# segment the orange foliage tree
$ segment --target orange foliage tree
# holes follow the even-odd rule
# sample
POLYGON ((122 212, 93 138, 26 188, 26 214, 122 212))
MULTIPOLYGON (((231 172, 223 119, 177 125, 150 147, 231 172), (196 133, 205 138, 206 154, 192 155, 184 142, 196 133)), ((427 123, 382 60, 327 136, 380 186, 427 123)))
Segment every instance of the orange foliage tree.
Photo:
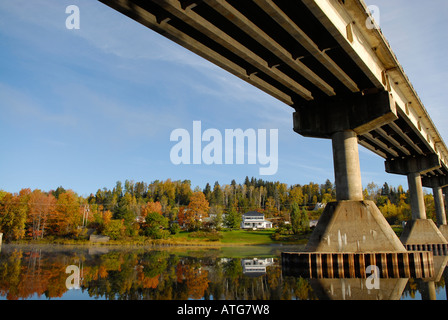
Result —
POLYGON ((161 203, 157 201, 157 202, 150 201, 143 205, 142 206, 140 215, 143 219, 150 213, 157 213, 162 214, 162 207, 161 203))
POLYGON ((63 236, 70 235, 76 233, 76 228, 82 224, 82 214, 78 196, 71 190, 66 191, 66 192, 59 194, 56 205, 56 209, 54 214, 51 220, 51 225, 53 230, 56 235, 63 236))
POLYGON ((203 192, 194 192, 191 197, 189 205, 185 209, 179 210, 179 225, 185 224, 188 229, 198 229, 201 225, 203 219, 208 217, 209 209, 209 203, 206 198, 203 192))
POLYGON ((55 197, 51 194, 46 194, 40 190, 36 189, 30 195, 28 203, 29 209, 28 217, 27 221, 28 225, 28 234, 34 239, 43 238, 45 233, 45 229, 47 225, 47 221, 50 216, 54 215, 56 207, 56 201, 55 197))
POLYGON ((14 194, 2 192, 0 202, 0 232, 4 233, 4 238, 8 240, 17 240, 22 239, 25 235, 25 229, 28 210, 28 200, 31 193, 31 189, 22 189, 18 194, 14 194))

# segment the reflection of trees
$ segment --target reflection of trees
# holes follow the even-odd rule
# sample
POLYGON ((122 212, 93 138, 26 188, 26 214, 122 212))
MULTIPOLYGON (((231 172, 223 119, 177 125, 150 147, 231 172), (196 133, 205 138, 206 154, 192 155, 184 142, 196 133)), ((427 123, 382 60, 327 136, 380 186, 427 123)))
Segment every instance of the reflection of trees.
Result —
POLYGON ((183 300, 188 299, 240 299, 244 300, 263 299, 289 299, 297 297, 304 298, 307 291, 302 288, 303 284, 294 280, 282 279, 280 266, 269 266, 265 275, 255 278, 244 276, 240 259, 232 259, 222 260, 212 256, 183 257, 163 251, 115 251, 97 256, 90 256, 85 253, 69 254, 55 254, 36 251, 25 251, 18 250, 8 253, 3 252, 0 258, 0 293, 10 299, 29 298, 35 294, 49 298, 61 297, 67 290, 64 283, 68 276, 64 270, 69 264, 81 265, 81 289, 92 298, 123 299, 183 300))
MULTIPOLYGON (((27 299, 35 295, 50 298, 61 297, 67 290, 65 283, 68 276, 65 272, 66 267, 73 264, 81 266, 81 290, 92 298, 121 299, 141 300, 145 299, 160 300, 211 299, 246 300, 272 300, 317 299, 307 279, 282 276, 281 267, 275 264, 267 267, 265 274, 257 277, 251 277, 243 274, 241 259, 219 259, 216 255, 198 254, 190 254, 186 257, 165 251, 149 251, 143 250, 115 251, 99 255, 89 255, 86 250, 82 252, 73 252, 55 253, 36 250, 12 250, 0 253, 0 295, 12 299, 27 299)), ((417 282, 410 279, 404 293, 414 298, 419 287, 417 282)), ((437 288, 445 286, 443 276, 441 281, 435 284, 437 288)))
MULTIPOLYGON (((426 289, 424 288, 425 284, 425 280, 420 280, 412 279, 413 278, 409 279, 407 283, 402 296, 406 298, 409 297, 414 300, 416 297, 417 292, 421 294, 422 294, 422 299, 424 299, 424 292, 426 289)), ((446 288, 446 279, 448 279, 448 267, 447 267, 444 272, 444 276, 443 276, 436 282, 435 283, 436 294, 439 294, 442 290, 446 290, 446 291, 448 295, 448 291, 446 288)))
POLYGON ((32 251, 24 252, 20 250, 15 250, 9 254, 3 253, 0 256, 0 294, 10 300, 23 299, 32 297, 33 295, 42 296, 49 298, 61 297, 66 290, 65 285, 66 274, 65 273, 65 265, 61 262, 54 261, 51 265, 42 260, 42 253, 36 250, 32 251))
POLYGON ((410 298, 415 299, 416 292, 418 291, 418 285, 415 279, 409 279, 409 280, 404 290, 403 295, 403 296, 407 297, 406 296, 412 297, 410 298))

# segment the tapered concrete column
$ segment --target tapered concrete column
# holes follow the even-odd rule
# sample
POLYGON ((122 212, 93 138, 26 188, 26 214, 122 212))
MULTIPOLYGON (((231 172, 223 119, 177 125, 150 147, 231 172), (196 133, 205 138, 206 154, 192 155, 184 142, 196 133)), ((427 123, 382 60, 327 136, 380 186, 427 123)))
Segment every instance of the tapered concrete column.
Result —
POLYGON ((416 172, 417 173, 411 173, 407 174, 410 196, 411 207, 412 217, 413 220, 422 219, 426 219, 426 211, 424 201, 423 189, 422 184, 421 177, 420 173, 416 172))
POLYGON ((358 136, 368 133, 398 119, 395 101, 389 93, 384 91, 376 93, 359 93, 313 100, 308 103, 295 105, 294 120, 294 131, 303 136, 317 138, 331 139, 332 143, 337 201, 329 203, 322 214, 317 225, 309 239, 304 251, 309 252, 331 253, 336 252, 406 252, 405 248, 382 214, 373 201, 364 201, 363 197, 358 147, 358 136))
POLYGON ((422 179, 421 175, 441 167, 440 158, 435 154, 431 154, 426 156, 412 156, 403 159, 399 158, 395 159, 389 159, 385 162, 386 172, 394 174, 407 175, 409 187, 411 204, 412 216, 413 220, 426 219, 426 214, 424 200, 422 179))
MULTIPOLYGON (((448 211, 448 188, 444 188, 443 190, 444 194, 445 204, 445 215, 448 211)), ((447 224, 446 222, 445 224, 447 224)), ((446 219, 446 216, 445 217, 446 219)))
POLYGON ((437 221, 438 226, 444 225, 448 224, 447 223, 445 208, 444 204, 442 187, 435 187, 434 186, 433 191, 435 206, 437 221))
POLYGON ((359 158, 357 134, 351 130, 347 130, 333 134, 332 141, 336 190, 336 196, 338 201, 349 200, 358 201, 362 201, 363 199, 361 176, 359 158))

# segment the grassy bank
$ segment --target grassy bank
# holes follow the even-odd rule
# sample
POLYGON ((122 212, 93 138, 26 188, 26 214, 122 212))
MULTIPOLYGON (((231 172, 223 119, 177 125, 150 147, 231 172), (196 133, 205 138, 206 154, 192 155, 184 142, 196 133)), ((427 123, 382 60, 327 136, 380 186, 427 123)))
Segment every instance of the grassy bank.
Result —
POLYGON ((104 243, 94 243, 84 239, 74 239, 52 238, 37 240, 29 240, 15 241, 14 244, 46 244, 69 245, 98 245, 111 246, 115 245, 154 246, 217 246, 215 247, 230 246, 261 245, 286 244, 290 244, 303 243, 303 239, 282 238, 274 241, 271 236, 276 232, 272 229, 270 230, 225 230, 218 232, 191 232, 183 231, 171 236, 167 239, 163 239, 157 240, 142 236, 134 237, 130 237, 118 240, 110 240, 104 243))
POLYGON ((223 230, 225 231, 215 232, 212 234, 203 233, 201 234, 183 231, 177 234, 172 236, 171 241, 178 243, 187 243, 196 244, 200 243, 204 244, 225 245, 268 245, 278 243, 280 242, 272 240, 271 235, 275 232, 272 230, 259 230, 255 231, 237 230, 223 230))
MULTIPOLYGON (((118 240, 111 240, 105 243, 94 243, 84 239, 47 238, 40 240, 28 240, 14 241, 14 244, 36 244, 79 245, 128 246, 205 246, 212 247, 235 246, 262 245, 273 245, 277 244, 290 245, 301 245, 306 244, 311 233, 296 235, 281 235, 273 238, 275 231, 273 228, 268 230, 225 230, 217 232, 192 232, 182 231, 174 235, 170 235, 168 239, 163 239, 157 240, 142 236, 130 237, 118 240)), ((401 225, 393 225, 392 228, 399 238, 403 230, 401 225)))

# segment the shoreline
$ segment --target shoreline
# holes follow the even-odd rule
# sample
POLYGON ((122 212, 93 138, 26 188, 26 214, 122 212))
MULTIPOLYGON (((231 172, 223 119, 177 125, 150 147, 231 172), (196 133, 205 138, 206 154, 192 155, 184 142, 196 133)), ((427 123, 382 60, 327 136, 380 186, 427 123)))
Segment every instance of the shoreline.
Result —
POLYGON ((119 240, 112 240, 103 243, 97 242, 74 240, 60 241, 56 240, 52 241, 45 241, 23 240, 21 241, 14 241, 0 245, 0 253, 2 247, 27 247, 68 248, 72 247, 89 249, 92 248, 101 248, 118 249, 122 248, 131 249, 142 249, 146 248, 151 249, 175 249, 179 248, 202 249, 238 248, 249 247, 271 247, 275 248, 286 247, 303 247, 307 242, 289 242, 285 241, 258 243, 245 242, 237 243, 229 243, 201 241, 185 241, 150 240, 143 242, 119 240))

